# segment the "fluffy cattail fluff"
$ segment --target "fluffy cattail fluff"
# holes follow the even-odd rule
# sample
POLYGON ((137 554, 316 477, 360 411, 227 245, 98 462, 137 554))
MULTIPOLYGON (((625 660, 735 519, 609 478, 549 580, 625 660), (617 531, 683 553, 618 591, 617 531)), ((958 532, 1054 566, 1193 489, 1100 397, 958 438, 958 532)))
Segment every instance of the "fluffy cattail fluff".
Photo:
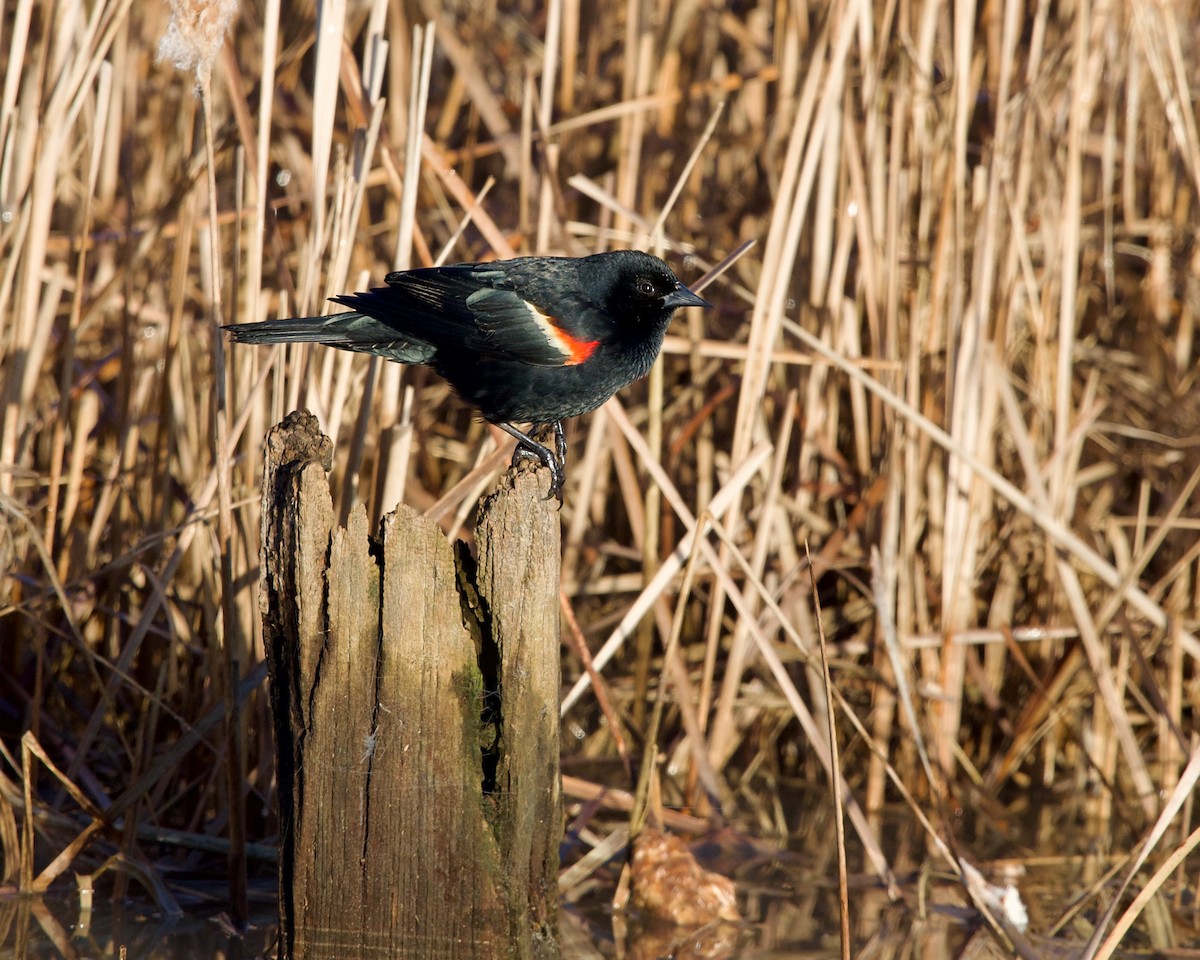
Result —
POLYGON ((220 50, 226 32, 238 8, 237 0, 169 0, 171 15, 166 32, 158 45, 157 60, 168 60, 179 70, 194 70, 198 86, 205 86, 211 75, 212 66, 220 50))

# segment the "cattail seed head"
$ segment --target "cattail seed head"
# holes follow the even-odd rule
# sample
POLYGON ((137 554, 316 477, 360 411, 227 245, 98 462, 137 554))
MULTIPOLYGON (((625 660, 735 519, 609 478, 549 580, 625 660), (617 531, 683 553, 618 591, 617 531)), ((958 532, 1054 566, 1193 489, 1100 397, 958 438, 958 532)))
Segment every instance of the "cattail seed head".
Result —
POLYGON ((179 70, 194 70, 198 87, 206 85, 211 76, 212 66, 224 41, 224 36, 238 9, 237 0, 169 0, 171 15, 166 32, 158 45, 157 60, 168 60, 179 70))

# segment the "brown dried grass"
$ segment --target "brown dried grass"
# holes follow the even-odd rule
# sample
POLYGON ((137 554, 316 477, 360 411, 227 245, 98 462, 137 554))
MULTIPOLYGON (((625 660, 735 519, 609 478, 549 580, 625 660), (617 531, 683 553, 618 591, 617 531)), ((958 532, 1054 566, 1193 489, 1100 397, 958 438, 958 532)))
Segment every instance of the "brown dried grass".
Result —
MULTIPOLYGON (((155 830, 246 849, 230 810, 245 808, 247 839, 271 837, 271 753, 257 603, 258 480, 265 429, 298 404, 314 409, 337 445, 334 473, 343 515, 360 499, 378 516, 403 497, 458 532, 508 453, 426 373, 319 349, 222 351, 215 324, 320 310, 324 298, 410 264, 654 244, 690 279, 750 238, 759 243, 707 292, 717 310, 679 320, 654 378, 571 429, 575 462, 564 507, 564 597, 593 652, 613 721, 638 745, 653 718, 665 803, 828 857, 829 798, 809 791, 830 763, 804 542, 812 549, 836 697, 852 867, 894 881, 944 847, 970 859, 1063 853, 1080 889, 1140 845, 1197 751, 1200 413, 1197 367, 1200 48, 1185 5, 857 5, 625 6, 356 3, 316 24, 314 10, 270 0, 243 10, 212 73, 213 161, 191 78, 153 60, 166 15, 155 5, 99 0, 87 11, 17 0, 0 21, 0 373, 4 407, 0 424, 0 702, 0 832, 7 882, 42 888, 63 870, 118 849, 148 877, 155 830), (891 819, 901 798, 922 810, 935 844, 891 819)), ((620 739, 600 715, 575 655, 564 662, 567 767, 595 782, 620 739)), ((1194 932, 1194 856, 1166 894, 1169 923, 1133 919, 1138 942, 1160 947, 1194 932)), ((814 894, 772 906, 779 942, 817 937, 832 902, 814 894)), ((886 900, 861 896, 853 906, 860 943, 874 933, 886 900)), ((1161 845, 1181 849, 1193 815, 1190 800, 1161 845)), ((1098 885, 1075 908, 1097 915, 1098 885)), ((1040 929, 1068 907, 1062 889, 1040 929)))

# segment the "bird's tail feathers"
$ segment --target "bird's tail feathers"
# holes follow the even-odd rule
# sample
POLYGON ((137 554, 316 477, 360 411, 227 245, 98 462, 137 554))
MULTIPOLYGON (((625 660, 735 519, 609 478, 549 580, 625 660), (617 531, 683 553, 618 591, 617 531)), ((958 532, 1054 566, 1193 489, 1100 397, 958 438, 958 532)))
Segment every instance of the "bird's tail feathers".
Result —
POLYGON ((316 343, 353 351, 375 354, 403 363, 424 363, 433 358, 435 347, 412 337, 401 337, 396 330, 373 318, 357 312, 349 312, 327 316, 303 317, 230 325, 223 328, 234 341, 251 344, 298 343, 316 343))
POLYGON ((223 327, 233 341, 254 344, 313 342, 326 342, 338 339, 337 325, 334 321, 350 315, 338 315, 338 317, 300 317, 230 325, 223 327))

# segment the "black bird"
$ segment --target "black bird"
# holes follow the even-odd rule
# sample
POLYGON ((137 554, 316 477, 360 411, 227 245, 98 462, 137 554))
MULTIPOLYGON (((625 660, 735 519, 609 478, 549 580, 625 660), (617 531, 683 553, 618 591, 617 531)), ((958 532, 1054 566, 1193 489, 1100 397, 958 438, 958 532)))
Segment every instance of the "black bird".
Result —
POLYGON ((330 316, 287 319, 224 327, 235 341, 260 344, 310 342, 376 355, 396 362, 428 365, 452 385, 459 395, 518 441, 516 456, 533 455, 551 470, 550 496, 562 497, 566 452, 561 420, 594 410, 623 387, 647 374, 656 358, 675 308, 711 305, 684 286, 662 260, 639 251, 616 251, 578 258, 528 257, 485 263, 452 265, 387 274, 385 287, 331 298, 354 311, 330 316), (556 436, 554 453, 513 424, 551 425, 556 436))

